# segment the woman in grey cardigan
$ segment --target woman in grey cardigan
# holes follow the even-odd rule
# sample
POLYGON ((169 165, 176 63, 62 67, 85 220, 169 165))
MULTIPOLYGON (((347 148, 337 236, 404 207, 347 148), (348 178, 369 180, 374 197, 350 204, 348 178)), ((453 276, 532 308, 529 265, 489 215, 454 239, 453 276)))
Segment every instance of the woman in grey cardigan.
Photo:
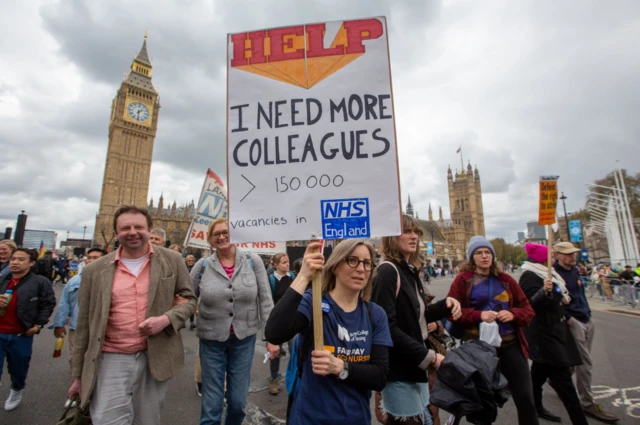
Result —
MULTIPOLYGON (((190 272, 196 296, 200 298, 197 326, 197 335, 200 339, 199 353, 202 371, 202 382, 201 425, 220 425, 223 408, 225 375, 227 384, 227 411, 224 425, 241 425, 245 416, 244 410, 250 382, 250 375, 256 340, 256 335, 262 323, 266 323, 273 306, 269 283, 261 259, 257 255, 243 252, 230 243, 228 223, 226 219, 215 219, 208 229, 208 240, 215 253, 209 257, 199 260, 190 272)), ((274 358, 280 347, 267 344, 268 349, 274 358)))

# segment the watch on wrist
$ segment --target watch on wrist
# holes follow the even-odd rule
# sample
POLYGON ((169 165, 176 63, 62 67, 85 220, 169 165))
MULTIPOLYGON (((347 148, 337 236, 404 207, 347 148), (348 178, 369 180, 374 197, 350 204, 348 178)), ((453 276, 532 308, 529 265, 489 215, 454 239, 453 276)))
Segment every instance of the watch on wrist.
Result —
POLYGON ((42 325, 36 325, 38 328, 37 332, 36 333, 36 334, 40 334, 41 331, 43 327, 42 325))
POLYGON ((340 372, 338 376, 338 378, 342 380, 346 380, 348 378, 349 374, 349 366, 348 362, 344 361, 343 364, 343 368, 340 372))

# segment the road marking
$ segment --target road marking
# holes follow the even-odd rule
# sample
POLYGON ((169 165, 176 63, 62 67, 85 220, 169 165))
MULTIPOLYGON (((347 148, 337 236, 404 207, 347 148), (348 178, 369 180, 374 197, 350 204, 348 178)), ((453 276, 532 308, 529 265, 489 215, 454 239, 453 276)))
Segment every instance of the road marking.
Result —
POLYGON ((626 415, 635 418, 640 418, 640 386, 627 388, 615 388, 599 385, 594 385, 592 388, 595 400, 604 399, 611 397, 615 397, 611 402, 612 405, 616 407, 626 407, 626 415), (635 398, 629 398, 631 395, 632 392, 635 398))

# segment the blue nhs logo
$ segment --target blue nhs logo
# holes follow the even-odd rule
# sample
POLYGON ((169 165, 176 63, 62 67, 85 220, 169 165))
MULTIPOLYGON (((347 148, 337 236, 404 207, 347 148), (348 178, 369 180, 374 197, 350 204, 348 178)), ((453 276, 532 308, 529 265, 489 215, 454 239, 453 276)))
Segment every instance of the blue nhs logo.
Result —
POLYGON ((365 238, 370 237, 369 198, 350 198, 348 199, 321 200, 322 226, 323 239, 365 238))

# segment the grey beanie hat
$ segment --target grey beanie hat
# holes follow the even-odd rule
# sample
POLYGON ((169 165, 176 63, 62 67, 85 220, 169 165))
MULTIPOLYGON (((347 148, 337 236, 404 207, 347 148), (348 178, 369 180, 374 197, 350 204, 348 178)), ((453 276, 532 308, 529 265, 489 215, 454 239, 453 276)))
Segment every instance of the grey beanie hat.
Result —
POLYGON ((477 249, 482 248, 488 248, 491 252, 495 262, 496 256, 495 250, 492 244, 485 237, 481 236, 473 236, 470 241, 467 253, 468 259, 472 261, 473 254, 477 249))

